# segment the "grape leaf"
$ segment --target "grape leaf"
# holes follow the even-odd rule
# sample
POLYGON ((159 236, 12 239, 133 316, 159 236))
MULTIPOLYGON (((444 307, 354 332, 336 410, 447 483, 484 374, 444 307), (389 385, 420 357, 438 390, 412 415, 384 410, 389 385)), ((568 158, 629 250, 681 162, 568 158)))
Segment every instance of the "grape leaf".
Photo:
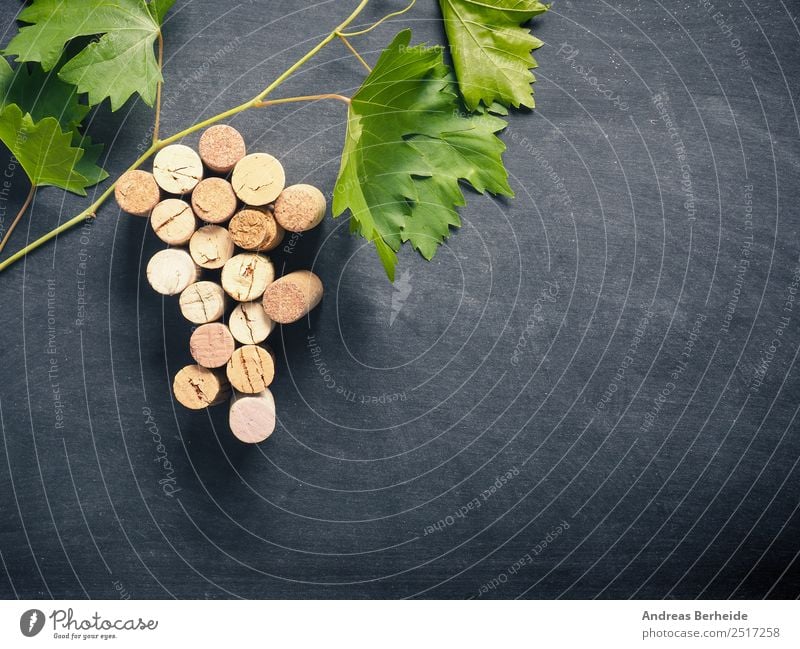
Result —
POLYGON ((535 104, 532 85, 536 78, 530 70, 538 66, 531 52, 544 44, 522 26, 533 17, 548 10, 549 6, 537 0, 439 0, 458 82, 464 100, 469 110, 476 110, 482 101, 486 107, 495 102, 508 106, 533 108, 535 104))
POLYGON ((106 179, 109 175, 104 169, 97 165, 97 163, 103 150, 103 145, 94 143, 88 135, 82 135, 75 131, 73 134, 72 146, 82 149, 84 152, 75 165, 74 170, 87 179, 87 185, 84 187, 89 187, 99 183, 106 179))
POLYGON ((352 99, 341 166, 334 193, 333 212, 337 217, 349 209, 352 215, 350 228, 375 244, 389 278, 393 281, 398 251, 403 242, 408 242, 426 258, 431 259, 439 246, 449 235, 451 227, 460 224, 455 208, 466 203, 459 182, 466 182, 479 192, 513 195, 502 159, 505 146, 495 134, 506 126, 506 121, 489 114, 466 114, 458 97, 450 69, 443 61, 442 50, 421 45, 410 47, 411 30, 404 30, 384 51, 372 72, 352 99))
POLYGON ((67 131, 76 129, 90 110, 88 106, 79 102, 76 88, 60 79, 55 72, 45 73, 39 64, 23 64, 13 68, 5 58, 0 57, 0 108, 10 104, 17 104, 23 111, 30 114, 34 122, 38 121, 48 116, 57 118, 63 129, 67 131))
MULTIPOLYGON (((81 164, 85 154, 84 149, 71 145, 76 134, 72 132, 63 132, 57 119, 53 117, 46 117, 36 122, 16 104, 8 104, 0 110, 0 140, 4 143, 19 162, 33 185, 38 186, 52 185, 85 196, 87 187, 98 182, 97 178, 104 173, 96 167, 91 159, 81 164)), ((97 151, 93 146, 91 156, 97 151)))
POLYGON ((68 42, 78 36, 99 36, 63 65, 58 74, 61 79, 76 86, 80 93, 88 93, 89 104, 94 106, 109 98, 112 110, 120 108, 132 94, 138 93, 149 106, 154 105, 158 84, 162 78, 154 50, 154 44, 159 34, 161 21, 174 0, 157 0, 148 4, 143 0, 84 0, 80 2, 59 0, 34 0, 19 14, 19 20, 29 24, 21 28, 5 50, 5 54, 16 56, 18 61, 39 61, 46 72, 52 70, 60 59, 68 42))
POLYGON ((163 23, 164 18, 169 10, 174 4, 176 0, 151 0, 148 6, 150 12, 154 19, 159 25, 163 23))

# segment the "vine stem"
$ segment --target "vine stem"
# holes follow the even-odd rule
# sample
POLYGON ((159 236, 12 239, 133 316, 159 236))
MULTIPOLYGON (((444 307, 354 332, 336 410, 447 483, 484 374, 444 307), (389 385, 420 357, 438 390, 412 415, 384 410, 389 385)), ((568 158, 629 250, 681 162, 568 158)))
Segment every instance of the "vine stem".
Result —
MULTIPOLYGON (((259 108, 269 104, 263 100, 268 96, 325 47, 334 40, 363 12, 370 0, 360 0, 358 5, 347 18, 296 62, 251 100, 193 125, 163 140, 157 139, 125 172, 135 170, 161 149, 191 134, 252 108, 259 108)), ((77 215, 41 237, 0 263, 0 272, 64 232, 82 223, 88 218, 94 218, 97 211, 114 192, 118 180, 112 183, 91 205, 77 215)), ((321 96, 300 97, 285 99, 282 103, 293 101, 310 101, 334 96, 321 96)))
POLYGON ((37 185, 32 185, 28 194, 23 204, 0 243, 0 253, 4 249, 12 234, 30 205, 33 199, 37 189, 37 185))
POLYGON ((342 42, 347 48, 362 65, 370 74, 372 72, 372 68, 361 55, 345 36, 341 33, 337 33, 337 35, 342 42))
POLYGON ((285 104, 301 102, 313 102, 328 99, 337 100, 342 102, 349 106, 353 102, 350 98, 342 95, 326 93, 324 94, 308 95, 295 97, 291 97, 257 102, 253 107, 262 108, 285 104))
POLYGON ((158 31, 158 67, 162 75, 162 79, 157 83, 157 94, 156 99, 154 123, 152 141, 155 146, 159 141, 160 131, 161 107, 162 103, 163 78, 164 39, 161 30, 158 31))

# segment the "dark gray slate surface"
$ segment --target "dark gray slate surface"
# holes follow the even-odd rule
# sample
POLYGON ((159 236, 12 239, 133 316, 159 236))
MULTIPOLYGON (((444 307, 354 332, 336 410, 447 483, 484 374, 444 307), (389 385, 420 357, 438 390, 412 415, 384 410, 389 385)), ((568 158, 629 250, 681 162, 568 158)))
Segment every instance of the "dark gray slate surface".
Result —
MULTIPOLYGON (((0 596, 115 598, 120 587, 132 597, 502 597, 554 598, 795 597, 799 594, 798 354, 800 305, 793 301, 800 278, 797 5, 780 1, 560 2, 536 26, 547 44, 538 54, 537 111, 511 116, 506 159, 518 198, 509 202, 470 195, 463 226, 431 265, 406 252, 401 257, 401 288, 389 286, 372 252, 332 219, 276 259, 288 268, 314 266, 327 284, 327 297, 311 320, 277 334, 279 427, 271 440, 256 448, 243 447, 228 434, 224 409, 194 415, 174 405, 170 395, 171 376, 187 361, 188 332, 174 300, 160 300, 143 282, 143 264, 160 246, 142 220, 122 215, 110 203, 93 225, 65 237, 0 277, 2 445, 0 449, 0 596), (173 466, 175 495, 164 495, 165 459, 173 466)), ((164 129, 167 134, 242 101, 279 74, 356 3, 179 1, 168 22, 164 129)), ((345 127, 342 105, 324 103, 252 112, 232 120, 252 145, 282 157, 290 179, 332 189, 345 127)), ((111 115, 101 109, 90 131, 109 146, 106 167, 119 174, 145 141, 153 113, 138 103, 111 115)), ((354 92, 363 70, 335 44, 286 86, 284 93, 354 92)), ((372 62, 400 26, 413 26, 416 41, 442 42, 434 2, 423 0, 414 12, 356 41, 372 62)), ((12 249, 78 212, 86 202, 50 189, 41 192, 12 249)), ((26 190, 16 172, 5 224, 26 190)), ((5 2, 3 43, 11 36, 16 3, 5 2)), ((402 4, 377 0, 364 23, 402 4)))

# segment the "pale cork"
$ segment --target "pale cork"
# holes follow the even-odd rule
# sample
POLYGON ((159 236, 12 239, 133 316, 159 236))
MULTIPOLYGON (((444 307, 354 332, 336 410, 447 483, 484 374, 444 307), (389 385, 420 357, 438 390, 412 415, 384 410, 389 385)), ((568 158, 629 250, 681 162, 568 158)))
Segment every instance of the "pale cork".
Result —
POLYGON ((244 345, 260 344, 266 340, 275 328, 275 324, 265 313, 261 302, 256 301, 241 304, 234 308, 229 319, 229 325, 230 331, 236 341, 244 345))
POLYGON ((269 258, 255 253, 244 253, 232 257, 224 266, 222 272, 222 285, 224 289, 231 297, 240 302, 249 302, 260 298, 268 286, 275 280, 275 269, 269 258))
POLYGON ((223 317, 225 309, 225 294, 221 286, 213 282, 207 281, 200 281, 189 286, 181 293, 179 302, 181 312, 187 320, 195 324, 204 324, 217 321, 223 317))
POLYGON ((234 392, 231 401, 229 416, 229 424, 231 431, 237 439, 245 443, 252 444, 263 442, 274 432, 276 424, 276 408, 274 398, 271 391, 267 389, 256 395, 248 395, 234 392))
POLYGON ((181 249, 166 249, 155 254, 149 261, 146 272, 147 279, 151 286, 157 293, 169 296, 179 294, 199 279, 200 270, 193 260, 189 253, 181 249))
POLYGON ((153 174, 158 185, 167 193, 182 195, 191 192, 203 178, 203 166, 200 157, 194 150, 187 146, 178 144, 174 144, 166 147, 156 154, 153 165, 153 174))
POLYGON ((179 199, 167 199, 157 204, 152 212, 150 222, 157 237, 169 245, 182 245, 188 243, 197 228, 197 222, 191 207, 188 203, 179 199))
POLYGON ((231 182, 237 195, 245 204, 253 206, 263 206, 275 201, 283 190, 285 186, 285 172, 279 161, 271 155, 263 153, 248 154, 236 164, 232 174, 231 182))
POLYGON ((191 238, 189 244, 190 253, 195 262, 202 268, 213 270, 222 268, 229 259, 233 256, 235 249, 231 236, 225 227, 210 225, 199 228, 191 238))

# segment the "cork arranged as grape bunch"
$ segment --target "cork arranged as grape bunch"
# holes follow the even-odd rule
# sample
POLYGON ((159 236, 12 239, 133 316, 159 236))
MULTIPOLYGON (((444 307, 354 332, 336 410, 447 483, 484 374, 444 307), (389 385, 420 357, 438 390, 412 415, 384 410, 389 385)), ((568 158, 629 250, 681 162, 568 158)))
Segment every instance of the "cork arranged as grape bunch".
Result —
POLYGON ((182 315, 196 326, 187 347, 193 361, 175 375, 173 385, 174 398, 188 409, 199 410, 229 402, 229 421, 232 434, 245 443, 259 443, 272 435, 276 421, 275 401, 269 388, 275 375, 276 358, 265 342, 278 324, 298 322, 320 303, 324 290, 320 279, 311 271, 297 271, 277 279, 274 265, 267 253, 280 246, 286 232, 305 232, 321 223, 328 207, 322 191, 308 184, 287 185, 282 163, 268 153, 248 153, 244 139, 236 129, 222 124, 207 129, 200 138, 198 151, 181 144, 167 146, 154 157, 152 173, 141 170, 128 172, 117 183, 114 194, 122 211, 148 218, 155 233, 169 247, 152 256, 147 266, 147 281, 158 294, 178 297, 182 315))

